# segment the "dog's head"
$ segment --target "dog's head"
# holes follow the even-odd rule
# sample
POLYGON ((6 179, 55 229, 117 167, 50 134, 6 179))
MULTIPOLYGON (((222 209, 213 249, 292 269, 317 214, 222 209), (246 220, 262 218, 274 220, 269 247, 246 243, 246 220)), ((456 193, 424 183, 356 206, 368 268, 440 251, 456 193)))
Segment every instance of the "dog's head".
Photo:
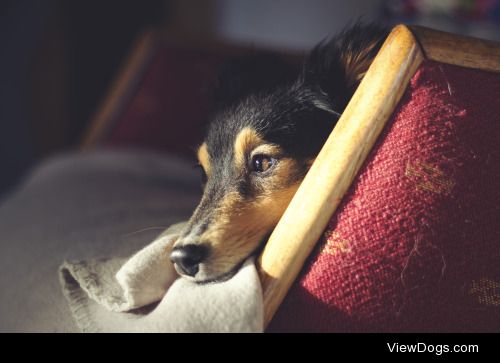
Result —
POLYGON ((279 220, 313 161, 337 121, 340 114, 381 43, 385 32, 376 28, 356 27, 329 42, 315 48, 300 71, 273 56, 255 57, 238 62, 228 70, 233 80, 219 98, 221 109, 213 118, 204 141, 197 153, 204 184, 204 193, 201 201, 174 247, 171 256, 178 272, 199 282, 221 280, 231 276, 244 260, 257 250, 279 220))

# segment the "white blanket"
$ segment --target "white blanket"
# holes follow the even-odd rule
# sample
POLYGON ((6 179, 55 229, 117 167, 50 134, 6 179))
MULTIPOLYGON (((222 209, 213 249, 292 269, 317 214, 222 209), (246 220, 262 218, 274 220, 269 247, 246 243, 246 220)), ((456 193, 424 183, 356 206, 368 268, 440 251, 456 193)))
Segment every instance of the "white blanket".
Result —
POLYGON ((224 282, 204 284, 198 284, 178 277, 168 257, 173 243, 182 227, 181 223, 169 228, 150 244, 128 259, 120 258, 100 259, 75 262, 65 262, 60 269, 60 277, 64 293, 68 301, 75 320, 83 332, 263 332, 263 307, 261 286, 253 259, 248 260, 234 277, 224 282))

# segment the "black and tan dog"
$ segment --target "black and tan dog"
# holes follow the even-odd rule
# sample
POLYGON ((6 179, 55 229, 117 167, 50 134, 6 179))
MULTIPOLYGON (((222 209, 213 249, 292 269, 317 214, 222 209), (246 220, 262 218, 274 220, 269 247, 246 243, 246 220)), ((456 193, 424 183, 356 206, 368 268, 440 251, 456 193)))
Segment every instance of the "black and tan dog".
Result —
POLYGON ((220 88, 222 92, 217 98, 219 109, 210 123, 205 141, 198 149, 198 159, 204 175, 204 194, 185 230, 175 244, 171 257, 178 272, 199 282, 223 280, 231 276, 246 258, 256 251, 277 223, 302 180, 387 35, 385 30, 372 25, 355 25, 326 43, 321 43, 310 53, 301 69, 297 69, 275 56, 262 56, 235 61, 223 74, 220 88))

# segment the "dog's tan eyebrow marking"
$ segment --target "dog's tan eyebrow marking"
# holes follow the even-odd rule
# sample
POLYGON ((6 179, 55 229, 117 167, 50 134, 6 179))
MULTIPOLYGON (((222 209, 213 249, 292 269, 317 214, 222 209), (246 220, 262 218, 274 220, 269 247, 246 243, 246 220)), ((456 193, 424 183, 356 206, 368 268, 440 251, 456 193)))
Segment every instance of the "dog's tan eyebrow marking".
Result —
POLYGON ((249 127, 244 127, 238 134, 235 141, 234 148, 234 160, 235 164, 238 169, 242 169, 244 167, 246 154, 259 145, 263 143, 263 141, 257 131, 249 127))
POLYGON ((278 155, 282 154, 282 150, 278 145, 274 144, 262 144, 253 149, 252 154, 253 155, 259 154, 263 154, 275 156, 280 156, 278 155))
POLYGON ((198 159, 206 174, 209 175, 211 167, 210 162, 210 158, 207 150, 207 146, 205 142, 198 148, 197 155, 198 159))

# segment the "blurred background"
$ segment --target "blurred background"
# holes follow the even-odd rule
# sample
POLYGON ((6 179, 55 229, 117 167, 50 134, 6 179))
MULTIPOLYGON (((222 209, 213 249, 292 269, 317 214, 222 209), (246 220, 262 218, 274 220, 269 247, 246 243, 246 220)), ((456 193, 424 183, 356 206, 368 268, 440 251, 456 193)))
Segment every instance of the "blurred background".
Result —
POLYGON ((154 27, 170 38, 183 42, 188 40, 194 44, 226 44, 278 50, 290 53, 302 53, 324 38, 340 30, 347 24, 360 18, 389 25, 399 23, 420 24, 439 29, 500 41, 500 0, 206 0, 84 0, 1 0, 0 5, 0 43, 2 47, 0 55, 0 198, 18 182, 30 167, 49 155, 78 148, 89 126, 90 121, 98 108, 137 36, 145 29, 154 27))

